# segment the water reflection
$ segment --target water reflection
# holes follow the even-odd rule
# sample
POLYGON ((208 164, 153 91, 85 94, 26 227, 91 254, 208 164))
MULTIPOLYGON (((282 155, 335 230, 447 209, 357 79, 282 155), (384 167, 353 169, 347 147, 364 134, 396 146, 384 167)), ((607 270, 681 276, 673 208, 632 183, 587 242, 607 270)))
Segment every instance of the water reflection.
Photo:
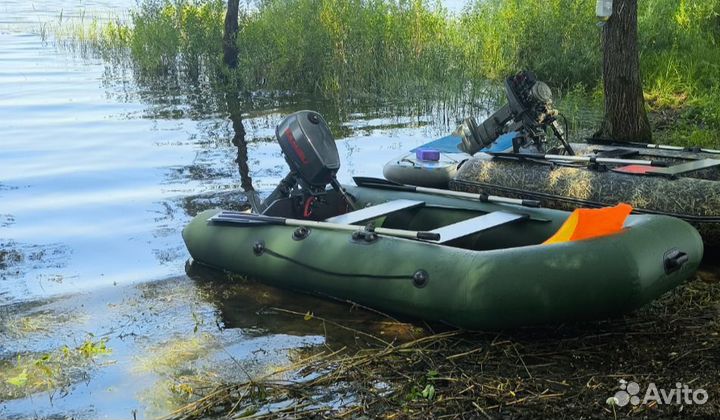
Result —
POLYGON ((337 324, 391 340, 412 338, 416 331, 412 324, 404 324, 393 318, 366 310, 344 301, 337 301, 285 291, 238 276, 230 275, 192 263, 186 266, 187 273, 208 300, 212 302, 218 310, 218 320, 223 328, 240 328, 246 330, 254 330, 258 335, 271 334, 281 334, 322 336, 326 345, 354 345, 360 337, 337 326, 337 324), (305 315, 309 313, 332 320, 332 324, 310 319, 305 315))
POLYGON ((25 278, 31 273, 36 273, 36 279, 40 289, 57 287, 67 280, 72 280, 72 275, 63 272, 68 259, 72 254, 72 250, 62 243, 32 244, 2 239, 0 236, 0 305, 16 301, 19 296, 31 293, 25 278))

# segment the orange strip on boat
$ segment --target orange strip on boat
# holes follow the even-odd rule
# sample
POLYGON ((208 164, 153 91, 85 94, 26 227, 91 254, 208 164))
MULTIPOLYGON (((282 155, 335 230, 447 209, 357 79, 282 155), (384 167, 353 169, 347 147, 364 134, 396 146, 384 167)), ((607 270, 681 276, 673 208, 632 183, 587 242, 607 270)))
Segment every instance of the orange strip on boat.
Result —
POLYGON ((597 209, 575 209, 568 218, 554 235, 544 242, 544 244, 551 244, 586 239, 608 235, 619 232, 622 228, 626 219, 633 209, 629 204, 621 203, 616 206, 597 209))

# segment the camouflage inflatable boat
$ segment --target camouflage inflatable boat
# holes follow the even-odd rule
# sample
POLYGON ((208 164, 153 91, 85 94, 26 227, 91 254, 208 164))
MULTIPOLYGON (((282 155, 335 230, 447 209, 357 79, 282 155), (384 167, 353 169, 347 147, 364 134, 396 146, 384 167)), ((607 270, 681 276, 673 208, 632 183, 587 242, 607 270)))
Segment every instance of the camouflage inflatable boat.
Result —
POLYGON ((536 159, 532 157, 514 156, 498 157, 479 154, 465 162, 448 185, 453 190, 476 192, 537 199, 545 206, 566 210, 581 207, 600 207, 622 202, 630 203, 637 213, 652 214, 662 214, 680 218, 694 225, 708 246, 720 246, 720 159, 720 155, 693 151, 678 151, 585 144, 575 144, 574 148, 579 156, 601 159, 606 156, 610 163, 575 163, 563 160, 536 159), (663 166, 629 164, 635 160, 651 162, 662 162, 663 166))

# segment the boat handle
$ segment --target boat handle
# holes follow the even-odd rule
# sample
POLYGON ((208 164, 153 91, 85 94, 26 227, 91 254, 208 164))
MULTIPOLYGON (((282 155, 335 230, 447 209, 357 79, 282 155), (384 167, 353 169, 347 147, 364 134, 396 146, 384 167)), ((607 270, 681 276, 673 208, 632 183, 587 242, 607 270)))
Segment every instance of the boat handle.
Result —
POLYGON ((664 269, 666 274, 672 273, 680 269, 683 265, 689 261, 689 257, 687 253, 676 249, 673 249, 665 253, 663 261, 664 269))

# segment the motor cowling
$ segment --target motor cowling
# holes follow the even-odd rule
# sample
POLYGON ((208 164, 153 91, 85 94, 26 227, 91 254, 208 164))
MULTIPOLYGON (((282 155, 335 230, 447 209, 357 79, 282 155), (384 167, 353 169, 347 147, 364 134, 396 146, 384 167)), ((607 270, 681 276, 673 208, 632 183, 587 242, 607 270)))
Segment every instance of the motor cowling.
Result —
POLYGON ((304 218, 322 217, 323 213, 313 211, 320 204, 325 207, 330 203, 337 203, 335 198, 328 199, 327 188, 328 184, 338 194, 349 209, 356 210, 354 197, 346 192, 337 179, 336 174, 340 167, 340 158, 335 142, 328 125, 321 115, 317 112, 305 110, 296 112, 285 118, 276 128, 276 136, 290 171, 274 190, 255 211, 264 213, 271 212, 276 208, 282 208, 282 214, 287 214, 288 209, 304 218))
POLYGON ((311 187, 323 188, 331 182, 340 167, 340 160, 335 141, 326 122, 318 112, 304 110, 293 113, 283 120, 276 129, 276 135, 286 160, 292 171, 303 181, 311 187))

